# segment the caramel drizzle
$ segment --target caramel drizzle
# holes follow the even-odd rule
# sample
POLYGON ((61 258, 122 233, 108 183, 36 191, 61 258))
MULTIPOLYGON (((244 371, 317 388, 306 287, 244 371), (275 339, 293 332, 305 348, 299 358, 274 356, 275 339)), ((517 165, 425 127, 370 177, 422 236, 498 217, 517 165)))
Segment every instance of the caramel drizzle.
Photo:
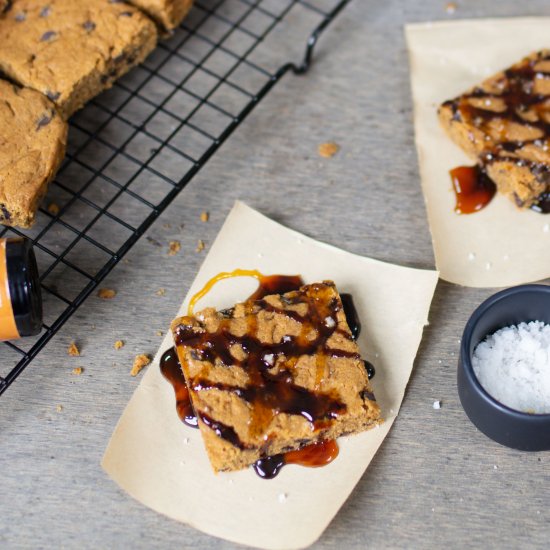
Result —
POLYGON ((200 360, 213 363, 217 359, 225 366, 236 365, 247 370, 250 382, 244 389, 221 384, 213 384, 201 376, 189 381, 194 390, 217 389, 234 393, 252 405, 252 416, 249 429, 252 436, 258 436, 264 433, 275 416, 282 412, 301 415, 309 421, 315 429, 325 428, 340 414, 347 410, 338 395, 310 391, 293 383, 292 370, 301 355, 317 354, 323 358, 317 362, 317 373, 318 385, 325 375, 326 357, 348 357, 359 359, 358 354, 327 347, 327 341, 336 332, 351 340, 348 332, 337 327, 337 314, 341 307, 339 300, 328 300, 329 288, 322 285, 311 285, 312 296, 298 293, 288 301, 288 305, 303 303, 307 304, 307 313, 302 316, 296 312, 276 307, 262 300, 255 302, 247 302, 246 306, 251 314, 254 307, 290 317, 302 325, 300 333, 297 337, 286 336, 281 342, 270 344, 261 343, 257 337, 256 315, 249 314, 247 318, 248 322, 247 333, 239 337, 229 333, 230 319, 221 319, 217 332, 194 332, 192 327, 182 325, 176 329, 176 344, 191 348, 200 360), (232 356, 230 350, 233 345, 240 345, 247 355, 246 359, 239 361, 232 356), (270 372, 276 363, 277 374, 270 372))

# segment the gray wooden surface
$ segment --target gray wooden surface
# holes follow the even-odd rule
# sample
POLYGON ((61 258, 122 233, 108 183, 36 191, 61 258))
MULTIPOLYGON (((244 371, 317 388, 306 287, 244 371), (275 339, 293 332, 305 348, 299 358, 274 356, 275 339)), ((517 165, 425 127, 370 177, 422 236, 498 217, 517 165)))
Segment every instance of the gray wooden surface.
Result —
MULTIPOLYGON (((444 0, 426 0, 422 2, 355 0, 321 39, 312 71, 305 77, 286 76, 147 234, 164 245, 161 249, 143 237, 103 285, 117 290, 117 297, 108 303, 92 295, 0 401, 0 547, 126 548, 231 548, 235 547, 155 514, 126 496, 105 475, 98 464, 116 422, 140 379, 128 376, 135 353, 154 353, 161 339, 155 331, 165 330, 205 255, 194 251, 199 238, 211 244, 236 198, 290 227, 350 251, 409 266, 433 268, 433 257, 421 194, 414 145, 406 50, 403 35, 403 22, 470 17, 550 14, 548 3, 543 0, 524 1, 458 0, 455 15, 447 14, 444 0), (330 139, 342 145, 340 153, 328 161, 317 156, 317 145, 330 139), (181 239, 182 251, 171 258, 166 253, 168 240, 181 239), (66 348, 74 338, 83 352, 80 358, 67 357, 66 348), (81 377, 70 374, 74 366, 85 367, 81 377), (202 210, 210 211, 210 222, 199 221, 202 210), (112 346, 118 338, 127 344, 117 352, 112 346), (160 288, 166 288, 164 297, 154 294, 160 288)), ((459 404, 455 383, 458 342, 467 316, 492 290, 472 290, 440 282, 436 291, 431 314, 400 416, 361 482, 314 548, 419 548, 463 547, 546 548, 550 533, 549 454, 515 452, 491 442, 471 425, 459 404), (431 408, 435 399, 443 401, 441 410, 431 408)), ((283 42, 278 43, 292 57, 302 49, 283 42)))

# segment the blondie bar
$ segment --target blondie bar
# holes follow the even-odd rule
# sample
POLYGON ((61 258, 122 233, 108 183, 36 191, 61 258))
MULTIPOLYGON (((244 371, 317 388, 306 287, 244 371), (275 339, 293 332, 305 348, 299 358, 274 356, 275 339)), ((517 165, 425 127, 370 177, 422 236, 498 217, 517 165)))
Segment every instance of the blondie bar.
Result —
POLYGON ((0 71, 19 84, 40 91, 55 103, 62 117, 66 119, 93 97, 111 86, 115 80, 135 65, 141 62, 156 45, 157 35, 156 25, 137 9, 125 3, 106 0, 88 0, 84 1, 66 0, 13 0, 10 10, 0 21, 0 71))
POLYGON ((177 27, 183 20, 191 8, 194 0, 129 0, 129 2, 142 10, 159 24, 164 31, 171 31, 177 27))
POLYGON ((489 177, 495 182, 498 191, 508 196, 520 207, 532 207, 547 199, 550 187, 550 50, 543 50, 532 54, 505 70, 493 75, 465 93, 442 104, 439 109, 439 120, 449 135, 471 158, 479 161, 489 177))
POLYGON ((364 363, 348 326, 340 297, 333 282, 327 281, 303 286, 298 290, 237 304, 229 310, 219 311, 208 308, 197 314, 176 319, 171 324, 178 355, 210 462, 216 471, 241 469, 263 458, 371 428, 381 422, 380 411, 371 389, 364 363))
POLYGON ((46 191, 48 184, 53 178, 64 156, 67 134, 67 123, 62 120, 52 102, 41 94, 33 90, 20 88, 4 80, 0 80, 0 223, 25 227, 32 225, 39 202, 46 191))

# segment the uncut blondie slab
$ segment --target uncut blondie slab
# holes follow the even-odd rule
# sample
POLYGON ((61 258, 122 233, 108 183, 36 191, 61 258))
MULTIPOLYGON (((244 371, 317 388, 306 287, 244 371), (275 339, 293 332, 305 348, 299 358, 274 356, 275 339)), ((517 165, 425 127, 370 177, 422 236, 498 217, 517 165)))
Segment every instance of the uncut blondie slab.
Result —
POLYGON ((152 18, 166 31, 171 31, 177 27, 183 20, 191 8, 194 0, 127 0, 132 4, 141 9, 152 18))
POLYGON ((7 14, 0 19, 0 70, 17 83, 41 92, 55 103, 65 120, 93 97, 111 86, 115 80, 135 65, 141 62, 156 45, 157 35, 156 25, 138 10, 128 4, 106 0, 13 0, 11 8, 7 14))
POLYGON ((172 328, 177 351, 209 459, 215 471, 242 469, 263 458, 299 448, 312 443, 368 429, 381 422, 380 411, 371 389, 365 367, 349 329, 338 292, 331 281, 303 286, 298 290, 236 305, 231 309, 218 312, 210 307, 191 317, 182 317, 173 321, 172 328))
POLYGON ((550 50, 544 50, 532 54, 507 69, 496 74, 459 96, 442 104, 439 109, 439 121, 451 138, 472 158, 479 161, 488 175, 496 184, 498 191, 508 196, 520 207, 531 207, 547 200, 547 195, 550 191, 550 50))
POLYGON ((4 80, 0 80, 0 224, 27 227, 32 225, 39 202, 46 191, 48 184, 53 178, 64 156, 67 136, 67 123, 62 120, 52 102, 41 94, 33 90, 20 88, 4 80))

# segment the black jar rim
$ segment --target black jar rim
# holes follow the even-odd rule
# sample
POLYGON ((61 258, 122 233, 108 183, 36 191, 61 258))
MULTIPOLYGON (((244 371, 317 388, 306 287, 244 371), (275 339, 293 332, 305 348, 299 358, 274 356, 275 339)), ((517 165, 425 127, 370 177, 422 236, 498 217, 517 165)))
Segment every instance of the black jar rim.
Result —
POLYGON ((43 314, 40 282, 36 260, 31 241, 25 237, 6 238, 6 264, 10 297, 14 318, 20 337, 36 335, 41 331, 43 314))

